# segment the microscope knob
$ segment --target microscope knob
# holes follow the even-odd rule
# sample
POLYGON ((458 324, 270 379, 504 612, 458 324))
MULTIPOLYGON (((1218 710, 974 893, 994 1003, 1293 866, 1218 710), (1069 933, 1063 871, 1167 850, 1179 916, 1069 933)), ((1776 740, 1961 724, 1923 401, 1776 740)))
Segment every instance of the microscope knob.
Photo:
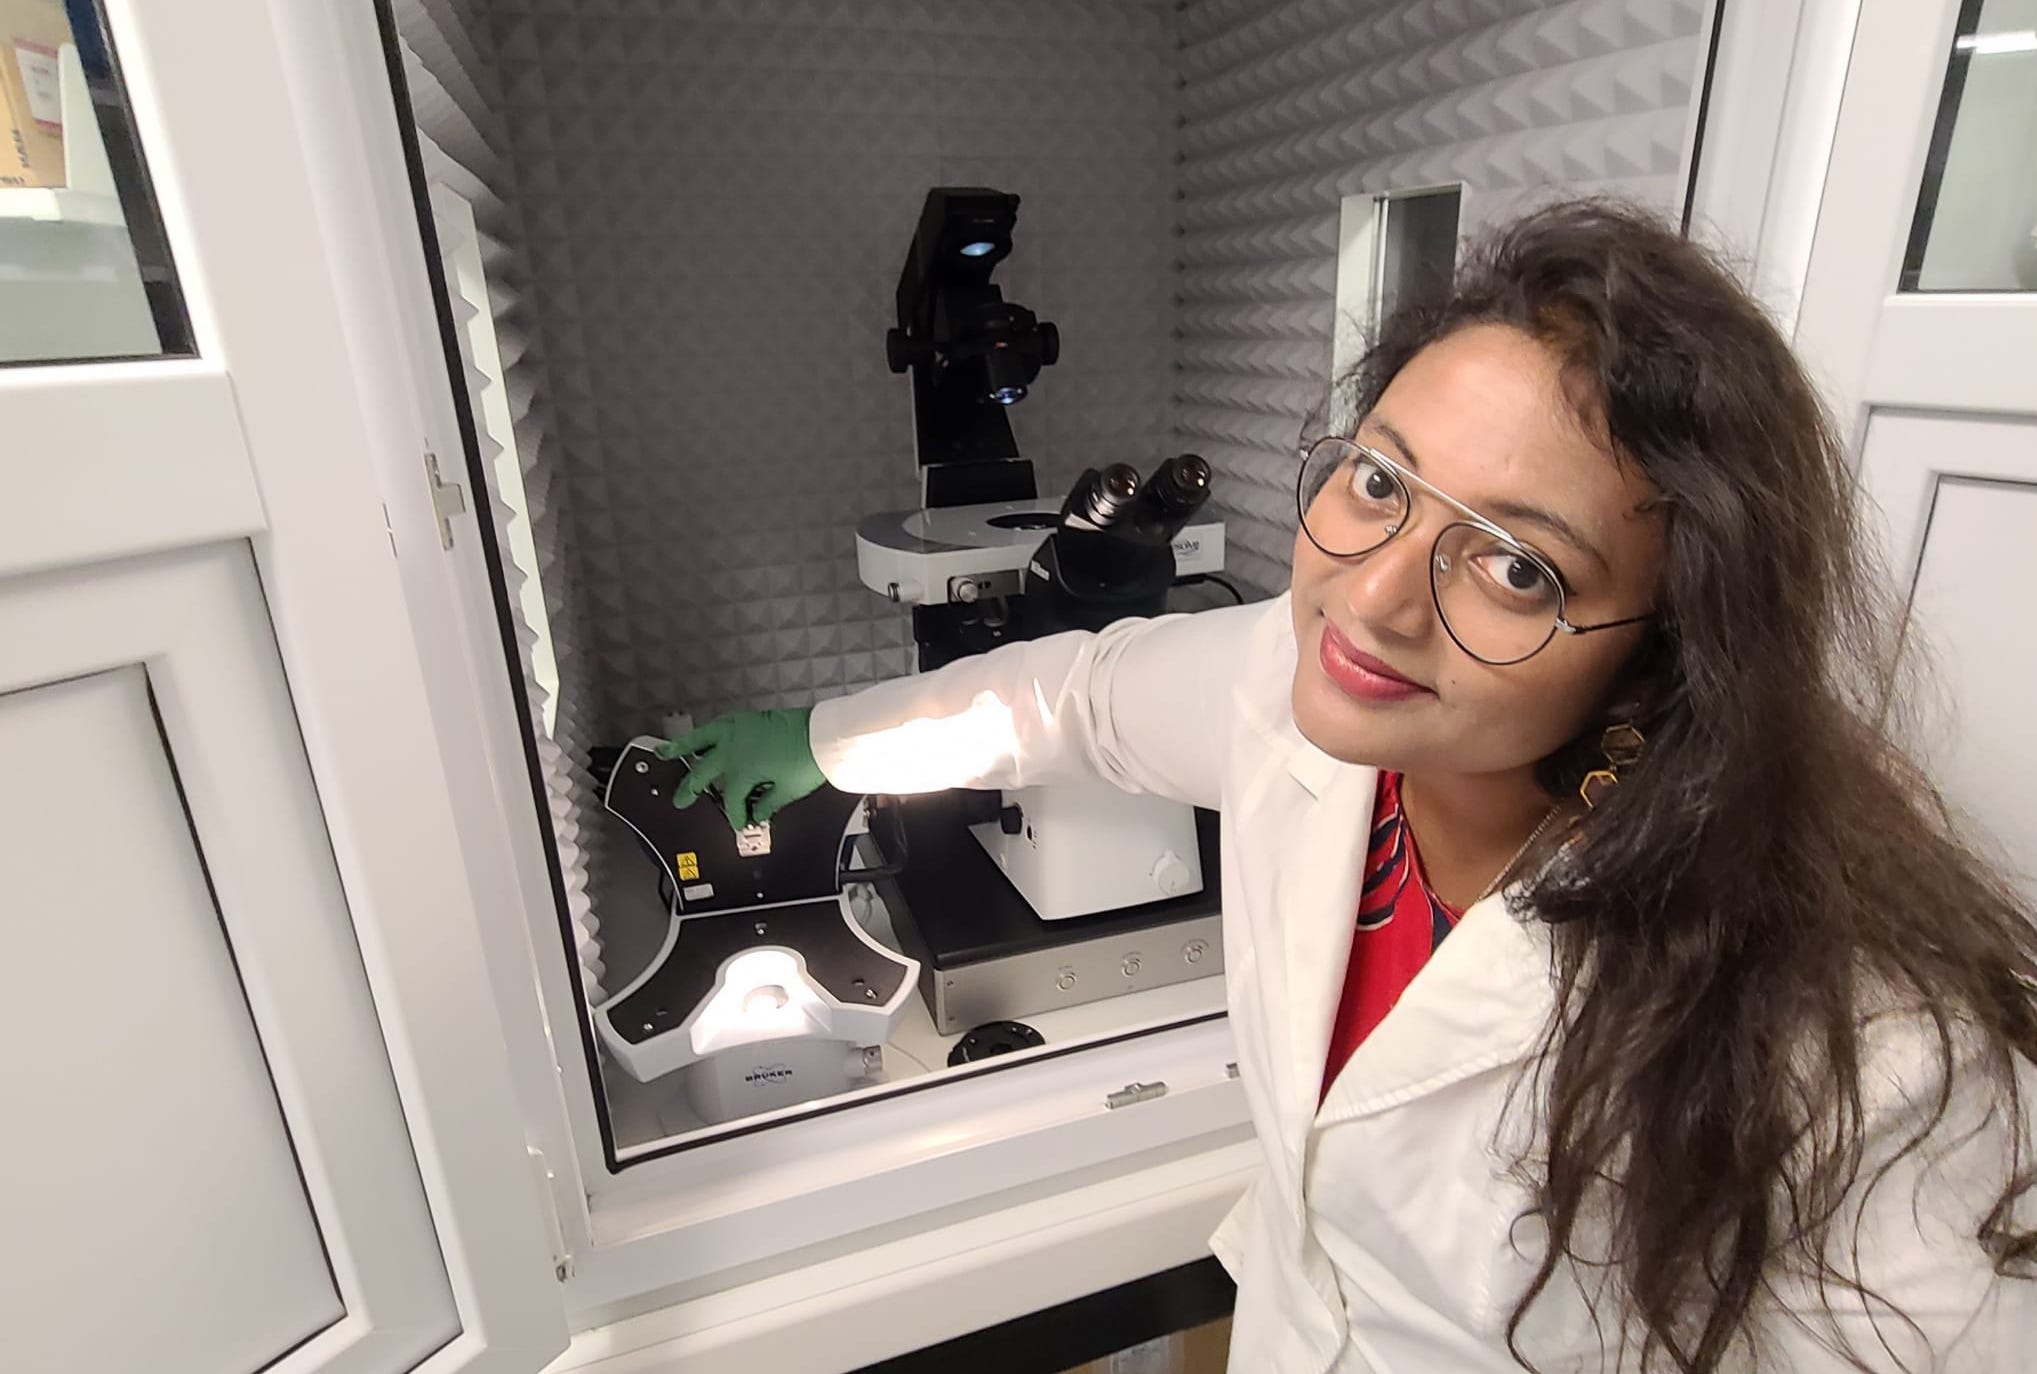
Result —
POLYGON ((1171 849, 1161 855, 1153 868, 1152 877, 1157 889, 1166 897, 1183 896, 1191 890, 1193 881, 1188 865, 1171 849))
POLYGON ((926 352, 923 346, 911 339, 904 329, 893 327, 886 332, 886 353, 889 370, 895 374, 904 374, 916 361, 922 361, 926 352))

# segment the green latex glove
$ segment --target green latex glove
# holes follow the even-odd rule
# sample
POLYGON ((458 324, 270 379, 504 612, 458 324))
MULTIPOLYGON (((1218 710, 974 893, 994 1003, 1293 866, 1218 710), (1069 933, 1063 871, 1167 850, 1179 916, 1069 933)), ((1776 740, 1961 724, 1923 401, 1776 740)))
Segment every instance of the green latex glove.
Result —
POLYGON ((691 758, 691 771, 674 792, 673 805, 683 809, 693 804, 711 786, 720 792, 724 810, 733 828, 764 824, 785 807, 819 789, 826 781, 813 755, 809 740, 809 709, 733 713, 711 722, 678 739, 660 743, 656 751, 662 759, 691 758))

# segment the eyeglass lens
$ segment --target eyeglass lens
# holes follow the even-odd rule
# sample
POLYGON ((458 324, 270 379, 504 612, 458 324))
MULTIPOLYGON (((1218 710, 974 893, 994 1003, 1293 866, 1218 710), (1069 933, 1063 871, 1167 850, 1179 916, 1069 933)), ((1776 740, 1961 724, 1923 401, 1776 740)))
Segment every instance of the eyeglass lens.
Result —
MULTIPOLYGON (((1461 519, 1441 528, 1428 564, 1435 603, 1450 636, 1472 656, 1496 665, 1517 662, 1536 653, 1553 637, 1562 608, 1562 593, 1543 564, 1518 543, 1461 519)), ((1323 551, 1337 557, 1354 557, 1373 552, 1398 533, 1410 517, 1411 496, 1400 476, 1358 446, 1342 439, 1325 439, 1310 447, 1298 484, 1298 509, 1307 535, 1323 551)))

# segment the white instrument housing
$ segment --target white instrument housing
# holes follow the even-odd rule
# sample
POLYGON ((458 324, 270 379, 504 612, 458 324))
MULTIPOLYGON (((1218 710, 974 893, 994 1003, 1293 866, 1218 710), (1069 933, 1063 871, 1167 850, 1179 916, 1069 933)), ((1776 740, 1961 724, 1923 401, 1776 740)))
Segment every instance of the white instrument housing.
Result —
POLYGON ((1194 813, 1190 807, 1158 797, 1130 795, 1108 784, 1071 784, 1006 791, 1004 804, 1019 808, 1019 833, 1009 835, 998 821, 971 826, 973 834, 1043 921, 1065 920, 1185 896, 1200 891, 1203 884, 1194 813))

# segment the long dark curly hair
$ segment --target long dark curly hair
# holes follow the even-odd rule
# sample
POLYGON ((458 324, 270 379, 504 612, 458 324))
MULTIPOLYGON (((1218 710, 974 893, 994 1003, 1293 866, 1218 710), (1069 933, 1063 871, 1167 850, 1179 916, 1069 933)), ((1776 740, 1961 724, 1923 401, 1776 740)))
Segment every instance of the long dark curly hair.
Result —
POLYGON ((1644 211, 1606 201, 1555 204, 1503 228, 1477 249, 1443 303, 1394 313, 1342 389, 1341 403, 1361 417, 1421 349, 1470 324, 1499 323, 1527 332, 1561 358, 1572 407, 1616 461, 1634 465, 1653 486, 1668 538, 1655 622, 1596 723, 1539 769, 1552 796, 1572 796, 1611 719, 1632 720, 1647 742, 1605 803, 1523 861, 1529 908, 1555 932, 1557 1012, 1515 1099, 1535 1104, 1536 1145, 1515 1163, 1551 1239, 1507 1329, 1517 1361, 1522 1320, 1566 1262, 1609 1276, 1622 1338, 1637 1337, 1642 1366, 1709 1372, 1757 1355, 1753 1312, 1786 1276, 1904 1321, 1849 1261, 1860 1196, 1942 1124, 1955 1083, 1976 1075, 2012 1140, 2002 1192, 1971 1232, 2000 1273, 2026 1274, 2037 1257, 2037 1233, 2016 1227, 2015 1208, 2037 1183, 2015 1065, 2037 1058, 2037 935, 2013 886, 1975 849, 1899 741, 1898 619, 1865 542, 1846 456, 1810 382, 1779 332, 1718 260, 1644 211), (1916 1125, 1886 1151, 1873 1140, 1870 1021, 1875 1007, 1913 1008, 1935 1071, 1916 1125))

